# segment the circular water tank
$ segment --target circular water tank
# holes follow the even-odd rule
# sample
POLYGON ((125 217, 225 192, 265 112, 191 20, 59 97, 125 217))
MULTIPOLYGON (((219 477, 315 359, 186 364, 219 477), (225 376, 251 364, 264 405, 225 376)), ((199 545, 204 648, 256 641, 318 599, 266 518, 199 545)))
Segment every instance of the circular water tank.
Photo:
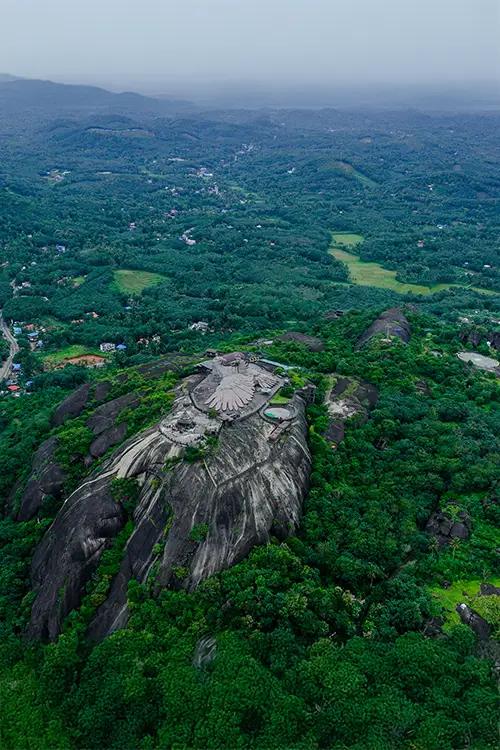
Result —
POLYGON ((291 419, 292 415, 290 410, 285 408, 279 407, 271 407, 264 412, 265 416, 270 419, 276 421, 280 422, 285 421, 291 419))

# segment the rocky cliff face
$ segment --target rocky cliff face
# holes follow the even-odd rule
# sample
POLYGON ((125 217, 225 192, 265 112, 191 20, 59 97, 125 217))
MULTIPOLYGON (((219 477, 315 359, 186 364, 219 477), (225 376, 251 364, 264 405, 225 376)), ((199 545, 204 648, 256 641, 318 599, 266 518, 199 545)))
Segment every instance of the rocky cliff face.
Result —
MULTIPOLYGON (((30 476, 20 496, 16 519, 22 521, 30 520, 43 509, 43 503, 49 498, 56 500, 62 499, 66 476, 57 459, 58 439, 55 434, 42 443, 33 458, 30 476)), ((126 421, 116 422, 125 409, 133 409, 140 404, 140 394, 133 391, 98 406, 85 423, 95 437, 90 446, 88 455, 81 457, 75 457, 75 461, 82 461, 87 468, 98 458, 102 457, 111 447, 123 441, 126 435, 128 427, 126 421)), ((80 415, 88 404, 89 398, 93 398, 93 402, 100 400, 109 392, 110 383, 103 381, 91 387, 86 384, 65 399, 54 412, 53 422, 57 427, 69 420, 80 415)), ((9 500, 10 506, 14 505, 14 500, 20 488, 16 485, 13 489, 9 500)))
MULTIPOLYGON (((64 472, 55 459, 55 455, 57 447, 57 439, 54 435, 43 442, 34 455, 32 465, 30 477, 21 497, 19 509, 16 516, 16 520, 25 521, 34 517, 47 497, 58 499, 61 495, 66 477, 64 472)), ((12 494, 13 497, 17 486, 12 494)))
POLYGON ((120 569, 90 626, 89 635, 99 639, 127 622, 127 584, 132 577, 143 583, 155 570, 154 587, 170 586, 191 589, 207 577, 241 560, 255 544, 266 542, 272 533, 282 538, 293 532, 299 521, 303 497, 307 490, 311 461, 306 438, 305 401, 297 394, 279 415, 264 411, 267 398, 281 385, 277 377, 274 385, 251 364, 245 370, 231 369, 231 380, 252 380, 256 392, 241 414, 218 413, 195 404, 192 394, 205 394, 205 381, 225 392, 228 386, 227 368, 191 377, 180 384, 172 411, 158 424, 127 441, 68 497, 35 553, 32 564, 32 582, 36 594, 29 629, 30 637, 55 639, 67 614, 79 605, 86 586, 102 556, 131 515, 134 527, 126 545, 120 569), (125 509, 117 493, 117 479, 135 479, 140 490, 134 511, 125 509))

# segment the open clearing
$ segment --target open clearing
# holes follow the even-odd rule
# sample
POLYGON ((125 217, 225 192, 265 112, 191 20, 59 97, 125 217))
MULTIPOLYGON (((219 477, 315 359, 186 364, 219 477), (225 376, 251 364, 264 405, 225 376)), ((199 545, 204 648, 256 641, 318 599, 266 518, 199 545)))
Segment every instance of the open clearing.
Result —
POLYGON ((368 187, 376 187, 377 183, 373 180, 355 168, 354 166, 347 162, 341 161, 335 161, 332 166, 334 170, 339 172, 343 174, 348 177, 351 177, 357 180, 361 183, 368 187))
POLYGON ((71 363, 69 360, 74 360, 84 357, 97 357, 100 359, 105 359, 99 350, 75 344, 66 347, 54 353, 50 353, 43 357, 45 369, 51 369, 60 366, 64 363, 71 363))
POLYGON ((495 596, 479 596, 480 583, 484 581, 498 587, 500 583, 500 577, 488 577, 484 579, 463 579, 456 581, 446 589, 436 586, 430 589, 432 596, 444 607, 445 621, 444 629, 447 630, 450 626, 459 624, 460 619, 455 607, 464 602, 494 625, 498 626, 498 619, 500 613, 498 609, 499 599, 495 596), (494 610, 496 610, 496 617, 490 618, 494 610))
POLYGON ((334 245, 342 245, 346 247, 354 247, 363 242, 364 238, 362 234, 348 233, 333 233, 332 238, 334 245))
MULTIPOLYGON (((354 248, 363 241, 363 235, 348 233, 333 233, 332 238, 332 244, 329 251, 331 255, 348 267, 351 280, 354 284, 377 287, 390 290, 402 294, 412 294, 427 295, 452 288, 467 288, 461 285, 450 283, 442 283, 429 286, 401 282, 396 279, 397 271, 386 269, 376 262, 363 261, 352 251, 348 251, 339 246, 354 248)), ((491 290, 486 290, 475 287, 467 287, 474 291, 487 294, 492 294, 491 290)))
POLYGON ((129 269, 114 270, 114 284, 119 291, 128 294, 140 294, 144 289, 159 283, 166 278, 160 274, 152 272, 129 269))
POLYGON ((402 283, 396 279, 396 271, 389 270, 374 262, 367 262, 363 261, 356 255, 334 246, 330 249, 330 253, 338 260, 347 265, 351 279, 355 284, 367 286, 372 286, 391 290, 403 294, 418 294, 427 295, 439 291, 445 290, 458 285, 448 284, 437 284, 430 287, 416 284, 402 283))

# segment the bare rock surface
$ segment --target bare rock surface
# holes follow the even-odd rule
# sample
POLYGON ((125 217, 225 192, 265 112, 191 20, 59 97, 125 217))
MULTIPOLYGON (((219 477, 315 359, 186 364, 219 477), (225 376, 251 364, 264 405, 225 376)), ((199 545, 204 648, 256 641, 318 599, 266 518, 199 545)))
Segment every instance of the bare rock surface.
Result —
POLYGON ((116 419, 126 408, 135 408, 140 402, 140 395, 134 392, 130 392, 116 398, 97 407, 88 419, 86 423, 95 435, 99 435, 113 427, 116 419))
POLYGON ((66 397, 55 410, 52 419, 52 424, 56 427, 60 426, 68 420, 80 416, 86 408, 92 401, 101 402, 107 397, 112 385, 110 381, 99 381, 94 384, 85 383, 66 397))
POLYGON ((356 424, 364 424, 368 420, 370 412, 376 404, 378 399, 377 389, 371 384, 348 377, 336 376, 331 389, 327 394, 326 405, 331 419, 324 437, 331 443, 336 445, 344 439, 346 424, 355 417, 356 424))
POLYGON ((191 362, 193 358, 179 352, 170 352, 169 354, 162 358, 140 365, 136 368, 138 372, 148 377, 157 379, 169 370, 175 370, 191 362))
POLYGON ((500 596, 500 587, 495 586, 495 585, 484 582, 480 584, 480 591, 479 596, 500 596))
POLYGON ((376 336, 383 334, 386 339, 398 338, 406 344, 410 339, 411 330, 409 322, 400 308, 390 308, 382 313, 364 332, 357 341, 357 348, 361 348, 376 336))
POLYGON ((89 399, 90 391, 90 384, 86 383, 67 396, 55 410, 52 419, 53 426, 61 426, 68 419, 74 418, 80 415, 84 410, 89 399))
POLYGON ((59 633, 64 617, 79 604, 86 585, 95 569, 102 554, 125 523, 125 512, 112 496, 109 483, 103 478, 92 483, 92 502, 79 503, 77 508, 71 503, 65 503, 48 532, 38 546, 33 557, 31 570, 32 582, 37 594, 33 607, 31 621, 28 632, 28 636, 54 640, 59 633))
POLYGON ((100 458, 106 453, 109 448, 121 442, 125 438, 127 431, 127 424, 123 422, 119 424, 111 426, 107 429, 100 433, 96 439, 92 443, 89 450, 90 454, 93 458, 100 458))
POLYGON ((488 640, 491 633, 491 627, 489 623, 465 603, 461 603, 456 606, 456 610, 462 622, 470 627, 480 640, 488 640))
POLYGON ((474 366, 479 369, 494 373, 500 378, 500 363, 496 358, 488 357, 476 352, 463 352, 458 352, 457 357, 463 362, 472 364, 474 366))
POLYGON ((60 497, 66 476, 54 457, 57 447, 57 438, 53 436, 43 442, 34 455, 32 464, 31 475, 22 495, 19 509, 16 517, 17 521, 28 521, 36 515, 45 499, 50 496, 56 499, 60 497))
POLYGON ((453 539, 460 539, 465 540, 470 536, 471 526, 470 518, 465 512, 461 511, 458 515, 456 519, 453 519, 447 514, 439 510, 431 515, 426 525, 426 531, 430 534, 435 537, 438 543, 441 547, 447 545, 453 539))
POLYGON ((476 347, 483 343, 488 342, 492 349, 500 351, 500 331, 486 331, 475 328, 462 330, 460 333, 460 337, 461 341, 472 346, 476 347))
MULTIPOLYGON (((114 577, 105 601, 98 607, 88 635, 98 640, 127 622, 127 586, 131 577, 144 582, 155 569, 154 587, 158 590, 165 586, 192 589, 209 576, 241 560, 254 545, 267 542, 272 534, 285 539, 299 524, 302 502, 308 487, 311 459, 308 447, 304 399, 297 393, 290 402, 289 417, 279 424, 272 423, 250 403, 240 413, 198 409, 193 395, 200 400, 199 382, 208 376, 214 393, 220 384, 206 373, 185 380, 178 386, 172 411, 157 424, 128 440, 69 496, 35 552, 31 573, 35 595, 28 635, 33 638, 55 639, 68 612, 78 607, 87 584, 102 555, 126 523, 127 513, 113 493, 113 479, 135 479, 140 492, 132 518, 134 527, 127 541, 118 575, 114 577)), ((255 402, 258 406, 269 389, 268 373, 258 374, 254 370, 255 402)))
POLYGON ((324 350, 324 343, 320 338, 294 331, 290 331, 278 337, 278 340, 286 342, 290 341, 298 343, 303 345, 311 351, 314 352, 320 352, 324 350))

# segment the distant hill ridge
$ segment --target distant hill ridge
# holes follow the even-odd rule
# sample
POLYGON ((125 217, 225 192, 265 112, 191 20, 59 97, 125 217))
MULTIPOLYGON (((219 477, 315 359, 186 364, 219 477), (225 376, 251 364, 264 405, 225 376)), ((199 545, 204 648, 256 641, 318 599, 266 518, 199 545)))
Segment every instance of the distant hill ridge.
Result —
POLYGON ((18 80, 20 80, 19 77, 14 76, 10 74, 4 73, 0 73, 0 83, 12 82, 18 80))
POLYGON ((189 110, 194 106, 189 102, 178 100, 158 99, 131 92, 115 93, 96 86, 67 84, 58 83, 48 80, 17 78, 8 74, 0 74, 0 106, 4 109, 17 110, 34 109, 65 109, 69 108, 88 109, 103 108, 122 109, 130 109, 164 113, 176 110, 189 110))

